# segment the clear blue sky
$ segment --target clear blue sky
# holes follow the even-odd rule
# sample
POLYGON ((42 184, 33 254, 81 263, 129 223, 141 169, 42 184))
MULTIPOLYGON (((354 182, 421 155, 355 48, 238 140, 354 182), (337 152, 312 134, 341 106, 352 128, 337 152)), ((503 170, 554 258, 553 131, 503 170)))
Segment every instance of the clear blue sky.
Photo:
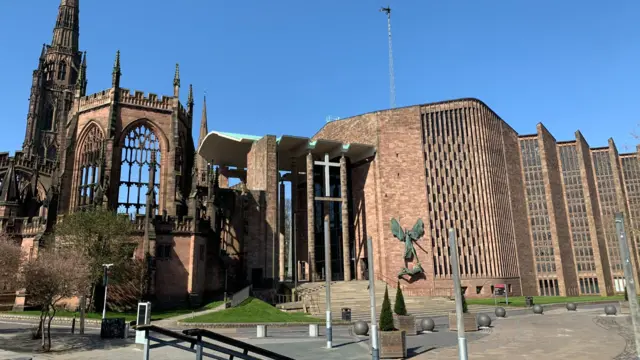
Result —
MULTIPOLYGON (((114 53, 119 49, 122 54, 122 87, 161 94, 171 94, 174 63, 181 63, 182 101, 186 102, 188 83, 193 83, 196 96, 196 125, 199 121, 203 91, 207 89, 209 129, 262 135, 267 134, 313 135, 324 123, 327 115, 346 117, 389 107, 386 19, 378 10, 381 5, 391 4, 398 107, 463 97, 477 97, 485 102, 521 134, 534 133, 536 123, 542 121, 559 140, 571 140, 576 129, 581 129, 592 147, 605 145, 608 137, 613 136, 621 152, 637 143, 630 133, 638 129, 640 31, 637 22, 640 6, 638 1, 545 0, 541 1, 488 0, 460 1, 395 0, 382 2, 367 0, 277 0, 201 0, 111 1, 81 0, 81 49, 88 52, 89 93, 109 88, 114 53)), ((43 43, 50 42, 59 0, 4 1, 0 1, 0 67, 2 71, 0 93, 0 151, 20 149, 23 140, 31 77, 43 43)))

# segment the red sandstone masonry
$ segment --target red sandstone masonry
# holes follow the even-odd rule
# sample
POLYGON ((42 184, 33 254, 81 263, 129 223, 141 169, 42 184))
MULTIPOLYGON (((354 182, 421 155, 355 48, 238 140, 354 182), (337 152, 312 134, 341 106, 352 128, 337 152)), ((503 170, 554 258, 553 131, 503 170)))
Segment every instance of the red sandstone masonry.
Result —
POLYGON ((593 244, 594 259, 596 262, 596 272, 600 286, 604 286, 604 291, 600 291, 602 296, 613 295, 613 286, 610 266, 606 248, 606 241, 602 229, 601 218, 599 208, 599 199, 598 199, 594 173, 588 144, 580 132, 576 132, 576 144, 584 192, 585 203, 587 208, 587 216, 589 223, 590 236, 593 244))

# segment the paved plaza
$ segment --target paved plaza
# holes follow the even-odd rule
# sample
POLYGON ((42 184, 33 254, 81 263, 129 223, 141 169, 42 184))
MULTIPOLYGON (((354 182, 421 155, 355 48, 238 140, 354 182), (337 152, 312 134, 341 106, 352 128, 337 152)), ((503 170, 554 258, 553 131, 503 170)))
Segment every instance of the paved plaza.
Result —
MULTIPOLYGON (((601 315, 603 306, 597 306, 570 313, 563 309, 547 310, 544 315, 522 314, 502 319, 494 319, 492 328, 468 334, 469 344, 469 358, 474 359, 584 359, 603 360, 610 359, 621 360, 632 359, 635 353, 630 318, 626 316, 605 317, 601 315)), ((66 348, 58 348, 58 352, 34 355, 26 349, 24 344, 28 343, 28 334, 23 332, 31 325, 27 322, 14 323, 0 320, 0 359, 17 359, 31 356, 35 359, 70 360, 88 359, 97 360, 110 359, 127 360, 142 359, 142 353, 129 341, 122 340, 102 341, 97 338, 97 329, 90 327, 84 337, 68 335, 68 330, 61 326, 54 328, 54 344, 67 343, 66 348)), ((220 330, 226 335, 281 353, 295 359, 326 359, 370 359, 368 337, 356 337, 345 326, 334 329, 334 349, 327 350, 324 337, 308 338, 306 327, 270 328, 268 338, 256 339, 254 328, 220 330)), ((407 337, 407 342, 410 359, 457 359, 457 333, 446 330, 445 319, 441 318, 437 320, 436 332, 407 337)), ((165 347, 151 350, 151 359, 168 360, 193 359, 195 355, 176 349, 165 347)))

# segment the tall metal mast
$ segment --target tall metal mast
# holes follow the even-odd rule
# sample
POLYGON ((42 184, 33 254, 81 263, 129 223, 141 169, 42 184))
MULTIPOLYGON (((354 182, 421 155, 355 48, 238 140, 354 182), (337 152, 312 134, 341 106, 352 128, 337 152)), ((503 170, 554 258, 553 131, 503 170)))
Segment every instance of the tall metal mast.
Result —
POLYGON ((390 88, 390 105, 392 109, 396 107, 395 81, 393 61, 392 43, 391 24, 391 7, 381 7, 380 12, 385 12, 387 16, 388 30, 388 38, 389 60, 389 66, 390 88))

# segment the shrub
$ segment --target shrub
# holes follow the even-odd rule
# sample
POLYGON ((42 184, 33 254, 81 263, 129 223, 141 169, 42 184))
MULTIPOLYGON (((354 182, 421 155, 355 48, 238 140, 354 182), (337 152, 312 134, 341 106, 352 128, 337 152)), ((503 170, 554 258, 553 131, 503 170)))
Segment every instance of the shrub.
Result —
POLYGON ((380 331, 391 331, 395 330, 393 323, 393 317, 388 293, 388 289, 386 286, 380 317, 380 331))
POLYGON ((626 286, 625 285, 624 292, 624 300, 628 302, 629 301, 628 294, 626 286))
POLYGON ((464 290, 465 289, 462 289, 461 294, 462 303, 462 307, 463 313, 468 313, 468 309, 465 295, 464 290))
POLYGON ((399 282, 398 282, 395 301, 394 308, 394 313, 398 315, 403 316, 407 315, 406 305, 404 299, 402 291, 399 282))

